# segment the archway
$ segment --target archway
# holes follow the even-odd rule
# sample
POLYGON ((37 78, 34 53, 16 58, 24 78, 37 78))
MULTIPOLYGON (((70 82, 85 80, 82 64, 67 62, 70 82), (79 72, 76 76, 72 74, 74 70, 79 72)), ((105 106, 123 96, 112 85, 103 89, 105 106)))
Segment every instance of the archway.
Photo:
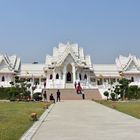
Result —
POLYGON ((72 83, 73 82, 72 77, 72 65, 70 64, 68 64, 67 67, 66 79, 66 83, 72 83))
POLYGON ((72 76, 70 72, 68 72, 66 77, 66 81, 69 83, 73 82, 72 81, 72 76))

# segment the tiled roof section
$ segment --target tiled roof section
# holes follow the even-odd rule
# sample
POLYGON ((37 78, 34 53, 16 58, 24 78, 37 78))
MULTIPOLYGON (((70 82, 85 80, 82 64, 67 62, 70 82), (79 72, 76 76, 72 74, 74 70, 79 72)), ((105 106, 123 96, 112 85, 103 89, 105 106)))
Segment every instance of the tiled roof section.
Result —
POLYGON ((112 76, 113 77, 119 77, 120 76, 117 68, 115 64, 94 64, 93 66, 94 72, 97 77, 103 76, 104 77, 112 76))
POLYGON ((28 77, 33 76, 37 77, 44 76, 44 72, 43 69, 45 65, 43 64, 22 64, 21 66, 21 70, 20 74, 21 78, 23 76, 28 76, 26 77, 30 76, 28 77))

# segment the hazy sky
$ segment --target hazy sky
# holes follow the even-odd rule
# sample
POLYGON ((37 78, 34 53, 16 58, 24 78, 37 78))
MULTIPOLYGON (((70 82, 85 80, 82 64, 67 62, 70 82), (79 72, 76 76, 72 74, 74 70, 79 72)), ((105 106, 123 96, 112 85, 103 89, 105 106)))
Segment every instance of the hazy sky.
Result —
POLYGON ((83 47, 86 53, 91 55, 93 63, 114 63, 116 56, 117 58, 120 54, 124 55, 133 54, 140 58, 140 0, 0 0, 0 53, 15 54, 21 58, 23 62, 34 62, 32 61, 44 62, 46 54, 52 54, 52 49, 57 46, 59 42, 65 42, 69 41, 73 43, 78 43, 80 47, 83 47))

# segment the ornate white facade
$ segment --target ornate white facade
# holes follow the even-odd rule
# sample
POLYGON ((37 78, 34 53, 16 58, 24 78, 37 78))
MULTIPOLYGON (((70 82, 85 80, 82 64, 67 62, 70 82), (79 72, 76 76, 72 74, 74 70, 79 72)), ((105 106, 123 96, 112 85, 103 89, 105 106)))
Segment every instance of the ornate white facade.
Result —
POLYGON ((17 75, 21 78, 25 78, 29 80, 32 84, 32 85, 36 84, 40 88, 49 88, 47 89, 56 88, 74 88, 75 81, 76 83, 80 82, 83 88, 91 88, 108 87, 110 84, 115 83, 121 78, 124 77, 130 79, 133 83, 134 84, 140 85, 140 59, 136 58, 136 56, 129 55, 128 57, 120 56, 116 59, 115 64, 92 64, 91 59, 89 55, 85 55, 83 48, 81 48, 76 44, 72 44, 68 43, 66 44, 60 43, 57 48, 53 48, 53 54, 51 55, 47 55, 46 58, 45 64, 27 64, 21 63, 21 60, 16 55, 10 56, 4 55, 0 55, 0 86, 1 86, 5 87, 10 86, 10 82, 15 80, 14 79, 15 75, 17 75))
POLYGON ((46 63, 44 69, 45 74, 47 79, 46 84, 49 88, 69 88, 74 87, 74 83, 80 81, 83 85, 87 86, 88 84, 90 87, 90 78, 93 77, 94 77, 92 63, 89 55, 85 55, 83 49, 78 47, 78 44, 68 44, 70 43, 64 44, 60 43, 58 47, 53 49, 53 54, 52 56, 48 55, 46 57, 46 63))
POLYGON ((15 55, 9 56, 5 54, 6 55, 2 55, 1 53, 0 58, 0 86, 4 87, 8 87, 11 86, 10 82, 13 81, 14 81, 14 79, 15 75, 19 73, 21 65, 21 62, 20 58, 19 58, 15 55))

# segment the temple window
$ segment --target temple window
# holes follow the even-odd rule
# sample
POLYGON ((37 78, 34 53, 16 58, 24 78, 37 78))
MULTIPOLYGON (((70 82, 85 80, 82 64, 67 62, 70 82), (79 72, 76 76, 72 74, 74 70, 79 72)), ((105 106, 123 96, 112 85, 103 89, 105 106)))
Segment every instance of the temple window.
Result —
POLYGON ((131 77, 131 82, 134 82, 134 77, 131 77))
POLYGON ((119 80, 121 79, 117 79, 117 82, 121 81, 119 80))
POLYGON ((53 75, 51 73, 50 78, 51 81, 53 79, 53 75))
POLYGON ((3 81, 5 81, 5 77, 3 75, 1 81, 5 82, 3 81))
POLYGON ((79 79, 82 80, 82 77, 80 73, 79 75, 79 79))
POLYGON ((85 81, 87 79, 87 75, 85 73, 84 77, 85 81))
POLYGON ((57 72, 56 77, 56 79, 59 79, 59 74, 57 72))
POLYGON ((100 77, 97 81, 98 86, 99 85, 102 85, 103 83, 102 79, 100 77))

